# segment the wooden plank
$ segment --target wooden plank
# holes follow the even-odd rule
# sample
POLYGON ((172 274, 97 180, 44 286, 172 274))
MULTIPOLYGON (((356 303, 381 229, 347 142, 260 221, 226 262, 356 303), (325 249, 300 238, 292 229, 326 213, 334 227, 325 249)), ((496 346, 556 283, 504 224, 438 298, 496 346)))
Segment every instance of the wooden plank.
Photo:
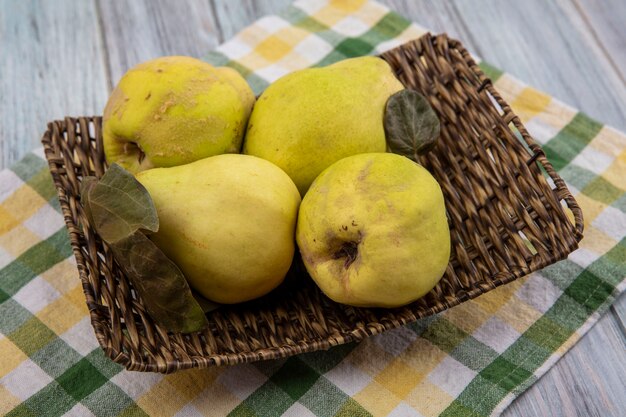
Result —
POLYGON ((197 0, 185 1, 184 6, 177 2, 162 0, 107 1, 97 0, 102 28, 109 59, 108 66, 112 82, 116 83, 129 68, 143 61, 165 55, 177 55, 202 56, 220 43, 218 27, 211 7, 211 3, 205 0, 197 0))
POLYGON ((242 29, 265 15, 275 14, 291 3, 291 0, 257 0, 225 1, 211 0, 214 8, 216 17, 219 22, 221 31, 224 39, 228 40, 242 29))
POLYGON ((439 2, 384 0, 389 5, 414 21, 437 32, 444 31, 459 39, 483 59, 534 86, 545 91, 592 116, 621 130, 626 130, 626 116, 623 110, 626 100, 626 90, 621 78, 587 29, 583 19, 569 0, 546 2, 542 0, 530 0, 522 2, 492 0, 439 2))
POLYGON ((612 305, 611 310, 617 321, 620 325, 624 336, 626 337, 626 292, 620 296, 616 302, 612 305))
POLYGON ((603 50, 617 72, 621 74, 622 82, 626 83, 626 31, 625 27, 626 17, 626 3, 622 0, 605 0, 601 1, 585 0, 571 0, 583 18, 589 30, 603 50))
POLYGON ((620 328, 612 316, 608 314, 603 317, 575 347, 571 350, 537 383, 510 405, 501 416, 506 417, 518 416, 522 417, 541 416, 567 417, 582 416, 622 417, 626 408, 626 391, 624 383, 624 375, 626 375, 626 343, 620 328))
POLYGON ((449 36, 460 39, 469 51, 478 56, 482 56, 481 45, 473 39, 472 34, 467 28, 463 19, 458 13, 453 2, 449 1, 436 1, 434 2, 422 0, 418 1, 406 0, 383 0, 379 1, 406 18, 422 26, 434 34, 446 32, 449 36))
POLYGON ((0 8, 0 169, 9 166, 29 151, 40 146, 40 139, 49 121, 71 115, 99 114, 105 103, 107 94, 103 47, 100 37, 94 1, 80 1, 62 0, 53 2, 32 0, 1 0, 0 8))

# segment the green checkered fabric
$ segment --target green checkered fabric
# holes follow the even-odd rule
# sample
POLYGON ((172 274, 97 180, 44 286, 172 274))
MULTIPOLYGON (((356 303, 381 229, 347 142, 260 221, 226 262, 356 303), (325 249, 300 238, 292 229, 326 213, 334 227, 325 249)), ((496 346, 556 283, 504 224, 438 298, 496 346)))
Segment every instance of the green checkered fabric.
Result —
MULTIPOLYGON (((599 318, 626 286, 626 137, 483 62, 481 66, 539 143, 572 191, 585 213, 585 238, 570 258, 445 312, 361 342, 281 360, 164 375, 129 372, 105 357, 94 336, 59 205, 41 150, 36 151, 11 168, 0 172, 0 414, 15 416, 142 416, 146 415, 317 416, 495 416, 550 368, 599 318)), ((278 15, 262 18, 205 57, 211 63, 231 66, 243 74, 257 93, 283 74, 302 68, 325 65, 348 57, 378 53, 420 36, 425 31, 373 1, 326 1, 306 0, 297 2, 278 15)))

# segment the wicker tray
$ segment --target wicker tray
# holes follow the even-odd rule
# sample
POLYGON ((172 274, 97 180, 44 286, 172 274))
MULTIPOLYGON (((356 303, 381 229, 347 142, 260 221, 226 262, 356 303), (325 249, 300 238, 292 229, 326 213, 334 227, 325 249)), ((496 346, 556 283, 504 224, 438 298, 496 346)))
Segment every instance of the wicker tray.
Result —
POLYGON ((210 327, 201 333, 187 335, 167 333, 151 320, 127 279, 88 222, 80 202, 79 187, 84 175, 102 175, 106 168, 102 144, 101 119, 97 117, 68 118, 50 123, 42 139, 69 233, 92 322, 99 343, 110 358, 131 370, 163 372, 284 357, 355 341, 442 311, 564 258, 575 249, 582 236, 583 221, 580 208, 539 147, 459 42, 445 37, 427 35, 382 54, 405 85, 424 94, 439 115, 442 123, 441 139, 436 149, 420 161, 439 180, 445 196, 452 239, 452 256, 444 277, 428 295, 408 306, 396 309, 375 309, 355 308, 331 302, 318 289, 296 261, 284 284, 260 300, 221 308, 208 314, 210 327), (568 208, 573 213, 574 225, 565 213, 568 208))

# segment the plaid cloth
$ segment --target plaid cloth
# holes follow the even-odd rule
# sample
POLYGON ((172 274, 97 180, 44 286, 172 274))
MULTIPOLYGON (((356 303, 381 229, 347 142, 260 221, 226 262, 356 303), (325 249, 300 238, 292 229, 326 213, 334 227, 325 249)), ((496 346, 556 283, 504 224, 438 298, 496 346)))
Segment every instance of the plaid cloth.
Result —
MULTIPOLYGON (((10 169, 0 172, 0 413, 15 416, 142 416, 146 415, 319 416, 423 416, 496 415, 542 375, 599 319, 626 284, 626 136, 489 66, 481 65, 541 145, 584 209, 586 228, 581 248, 564 261, 435 316, 361 342, 282 360, 165 375, 128 372, 104 357, 94 337, 60 209, 41 150, 32 153, 10 169)), ((304 1, 295 3, 279 15, 262 18, 206 57, 209 62, 237 68, 258 92, 281 75, 303 67, 328 64, 347 57, 378 53, 421 35, 424 30, 374 2, 352 1, 304 1)))

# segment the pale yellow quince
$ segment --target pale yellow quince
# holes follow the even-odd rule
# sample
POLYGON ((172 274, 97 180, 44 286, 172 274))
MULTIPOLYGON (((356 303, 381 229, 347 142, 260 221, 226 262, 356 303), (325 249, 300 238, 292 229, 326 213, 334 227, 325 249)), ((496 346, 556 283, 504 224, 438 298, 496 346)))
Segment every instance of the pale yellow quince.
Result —
POLYGON ((295 246, 294 235, 300 196, 291 179, 279 168, 267 161, 251 156, 236 154, 223 154, 176 167, 151 169, 138 173, 137 178, 147 189, 154 202, 160 222, 159 231, 150 237, 168 257, 178 265, 192 287, 208 299, 221 303, 235 303, 250 300, 266 294, 282 282, 291 264, 295 246))
POLYGON ((255 100, 253 92, 243 78, 232 68, 217 68, 198 59, 182 56, 171 56, 159 58, 139 64, 127 72, 115 88, 104 110, 103 130, 104 152, 109 164, 116 162, 132 173, 155 167, 169 167, 184 164, 210 156, 225 153, 239 153, 248 118, 255 100))
POLYGON ((347 59, 325 67, 300 70, 287 75, 274 82, 262 93, 251 114, 244 144, 244 153, 267 159, 281 168, 292 178, 303 196, 312 182, 322 171, 333 163, 345 157, 360 153, 386 151, 386 145, 383 119, 386 101, 391 95, 404 88, 402 84, 396 79, 389 65, 382 59, 372 56, 347 59))
POLYGON ((438 183, 426 169, 403 156, 387 153, 371 153, 347 157, 330 166, 315 180, 303 200, 299 212, 296 236, 306 269, 323 292, 336 302, 363 307, 399 307, 422 297, 436 285, 446 270, 450 254, 450 236, 442 191, 438 183))

